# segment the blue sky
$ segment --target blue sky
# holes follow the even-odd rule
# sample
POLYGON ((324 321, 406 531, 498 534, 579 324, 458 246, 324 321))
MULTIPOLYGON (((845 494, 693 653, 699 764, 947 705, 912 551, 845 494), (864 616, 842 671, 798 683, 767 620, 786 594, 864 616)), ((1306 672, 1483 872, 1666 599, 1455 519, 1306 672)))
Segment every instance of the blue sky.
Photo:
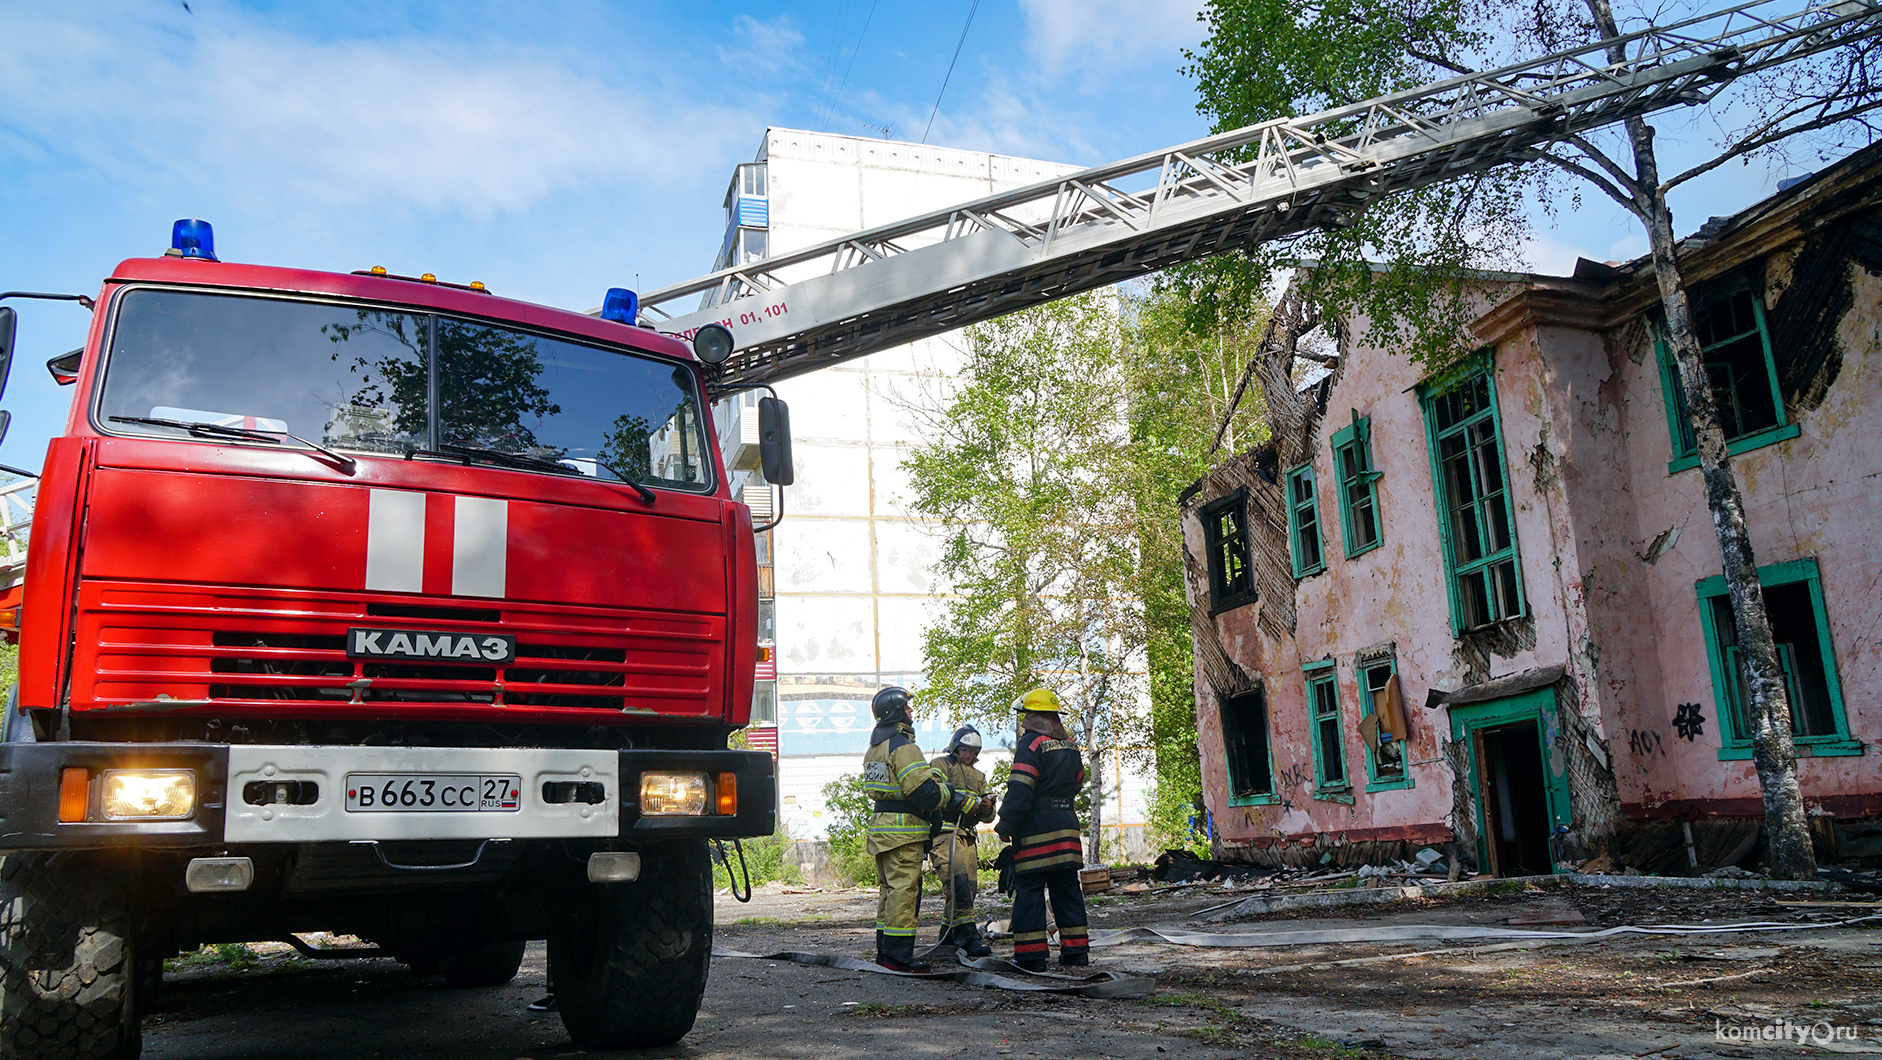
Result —
MULTIPOLYGON (((1206 135, 1179 49, 1201 40, 1195 0, 788 0, 764 5, 713 0, 626 3, 328 2, 101 0, 81 4, 0 0, 0 181, 0 218, 11 244, 0 262, 0 289, 93 293, 119 259, 160 254, 176 217, 212 220, 223 259, 344 271, 374 266, 461 282, 481 279, 501 294, 578 310, 596 305, 609 285, 651 289, 705 272, 722 235, 721 199, 733 164, 752 157, 768 124, 918 141, 1093 165, 1206 135), (931 130, 926 127, 970 8, 975 14, 931 130)), ((4 403, 15 415, 0 462, 35 469, 63 424, 69 391, 54 387, 40 363, 83 342, 89 315, 70 304, 10 302, 22 314, 17 355, 4 403)), ((1618 209, 1593 196, 1570 224, 1539 234, 1530 263, 1545 270, 1644 252, 1645 243, 1618 209)), ((1732 164, 1674 200, 1681 231, 1752 202, 1774 188, 1778 168, 1732 164)), ((1663 139, 1676 154, 1682 134, 1676 121, 1663 139)))

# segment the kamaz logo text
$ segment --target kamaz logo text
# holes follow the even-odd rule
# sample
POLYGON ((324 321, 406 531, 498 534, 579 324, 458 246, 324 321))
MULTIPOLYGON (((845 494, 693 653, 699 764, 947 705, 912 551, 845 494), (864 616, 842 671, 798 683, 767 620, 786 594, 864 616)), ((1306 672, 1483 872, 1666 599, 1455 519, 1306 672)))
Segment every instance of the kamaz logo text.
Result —
POLYGON ((515 638, 502 635, 482 635, 403 630, 353 628, 348 631, 347 655, 354 658, 383 658, 471 664, 508 663, 515 658, 515 638))

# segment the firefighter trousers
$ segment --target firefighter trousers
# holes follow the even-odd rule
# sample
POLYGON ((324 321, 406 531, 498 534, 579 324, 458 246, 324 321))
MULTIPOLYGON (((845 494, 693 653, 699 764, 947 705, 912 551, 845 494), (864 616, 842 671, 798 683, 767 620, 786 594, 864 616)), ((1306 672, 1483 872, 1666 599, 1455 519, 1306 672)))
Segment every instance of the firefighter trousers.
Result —
POLYGON ((1087 913, 1076 865, 1065 865, 1042 871, 1015 874, 1011 927, 1014 934, 1015 963, 1024 968, 1043 970, 1049 951, 1046 911, 1046 893, 1049 888, 1052 916, 1060 932, 1060 964, 1083 965, 1088 963, 1087 913))
POLYGON ((913 960, 924 845, 918 841, 879 852, 875 857, 880 890, 876 928, 877 954, 906 965, 913 960))
POLYGON ((951 864, 948 838, 944 836, 936 841, 929 856, 930 863, 937 876, 945 880, 951 878, 953 900, 953 913, 941 926, 941 942, 953 940, 956 929, 974 924, 974 901, 978 888, 977 844, 973 841, 956 837, 953 847, 951 864))

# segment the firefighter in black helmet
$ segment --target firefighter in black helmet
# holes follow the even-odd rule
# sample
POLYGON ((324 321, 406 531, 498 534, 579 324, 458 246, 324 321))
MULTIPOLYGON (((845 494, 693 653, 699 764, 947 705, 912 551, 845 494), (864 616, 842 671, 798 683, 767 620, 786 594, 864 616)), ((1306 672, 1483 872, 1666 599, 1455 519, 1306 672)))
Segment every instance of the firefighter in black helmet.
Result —
POLYGON ((958 814, 944 815, 943 828, 952 831, 936 841, 930 855, 932 868, 941 879, 952 881, 952 913, 942 926, 941 942, 955 945, 972 958, 990 956, 991 950, 980 937, 974 919, 974 900, 978 887, 977 862, 977 825, 994 820, 994 799, 986 790, 987 778, 975 765, 983 745, 979 732, 970 725, 956 729, 945 752, 930 763, 956 791, 964 793, 968 800, 958 814))
POLYGON ((927 761, 914 740, 909 692, 894 686, 876 693, 871 705, 876 722, 864 760, 863 786, 876 805, 867 833, 867 850, 875 858, 880 886, 876 931, 877 963, 890 970, 924 972, 930 967, 913 959, 922 862, 932 834, 931 824, 942 815, 958 816, 966 801, 927 761))

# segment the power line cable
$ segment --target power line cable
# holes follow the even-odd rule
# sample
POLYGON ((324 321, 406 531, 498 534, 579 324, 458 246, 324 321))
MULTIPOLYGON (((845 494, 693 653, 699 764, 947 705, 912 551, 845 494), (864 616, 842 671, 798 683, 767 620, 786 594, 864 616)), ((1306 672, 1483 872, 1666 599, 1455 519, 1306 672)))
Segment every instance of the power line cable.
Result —
POLYGON ((842 79, 826 111, 823 123, 824 128, 827 129, 835 107, 840 101, 841 95, 861 48, 879 0, 872 0, 871 6, 842 79))
POLYGON ((967 34, 981 0, 973 0, 966 18, 961 35, 936 100, 922 138, 921 143, 925 144, 940 103, 962 49, 967 34))

